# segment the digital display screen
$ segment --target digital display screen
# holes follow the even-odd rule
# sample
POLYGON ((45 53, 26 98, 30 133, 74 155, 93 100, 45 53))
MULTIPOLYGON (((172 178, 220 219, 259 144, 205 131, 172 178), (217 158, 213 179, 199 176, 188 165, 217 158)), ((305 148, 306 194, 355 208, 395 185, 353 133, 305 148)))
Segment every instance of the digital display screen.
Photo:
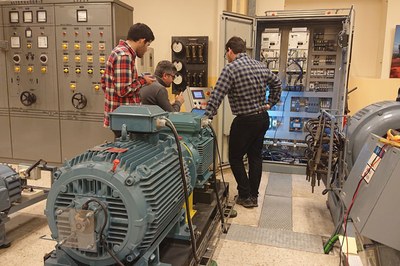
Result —
POLYGON ((205 99, 205 96, 203 91, 201 90, 194 90, 192 91, 193 99, 205 99))
POLYGON ((205 109, 193 108, 191 111, 192 113, 197 114, 202 116, 204 115, 206 110, 205 109))

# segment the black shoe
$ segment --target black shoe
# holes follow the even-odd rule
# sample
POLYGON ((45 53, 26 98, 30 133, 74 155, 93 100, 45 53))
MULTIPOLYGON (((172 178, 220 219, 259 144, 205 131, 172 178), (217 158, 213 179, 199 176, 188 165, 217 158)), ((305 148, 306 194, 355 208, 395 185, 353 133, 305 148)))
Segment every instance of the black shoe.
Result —
POLYGON ((236 202, 239 205, 241 205, 246 208, 250 208, 254 207, 250 197, 245 198, 237 197, 236 202))
POLYGON ((258 201, 257 197, 250 197, 251 203, 252 203, 252 207, 258 207, 258 201))

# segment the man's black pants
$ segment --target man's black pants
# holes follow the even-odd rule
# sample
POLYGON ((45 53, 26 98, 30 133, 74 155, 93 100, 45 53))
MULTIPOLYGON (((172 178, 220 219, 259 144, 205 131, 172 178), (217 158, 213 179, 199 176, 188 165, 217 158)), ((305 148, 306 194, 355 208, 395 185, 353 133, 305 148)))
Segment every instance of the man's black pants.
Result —
POLYGON ((243 198, 252 197, 258 198, 258 191, 261 179, 262 171, 262 152, 264 136, 269 126, 269 117, 267 112, 258 114, 238 116, 233 120, 230 131, 229 146, 229 160, 232 171, 236 180, 239 197, 243 198), (248 158, 249 171, 247 175, 244 165, 243 158, 246 153, 248 158))

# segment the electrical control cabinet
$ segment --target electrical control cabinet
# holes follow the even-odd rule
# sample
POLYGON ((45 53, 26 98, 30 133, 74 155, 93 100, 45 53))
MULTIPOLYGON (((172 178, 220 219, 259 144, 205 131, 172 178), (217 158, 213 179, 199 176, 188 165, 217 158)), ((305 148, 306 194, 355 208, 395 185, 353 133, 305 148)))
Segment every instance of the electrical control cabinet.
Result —
POLYGON ((117 0, 103 0, 78 2, 71 0, 60 1, 45 0, 41 1, 5 1, 1 3, 3 20, 4 40, 8 45, 4 50, 7 73, 6 78, 10 118, 12 154, 3 157, 21 160, 33 160, 42 159, 52 162, 60 162, 106 140, 112 140, 113 136, 111 131, 103 127, 104 95, 100 85, 101 75, 104 71, 106 62, 110 52, 120 39, 125 39, 129 28, 133 23, 133 8, 117 0))
POLYGON ((0 157, 12 157, 11 142, 10 119, 9 114, 8 95, 6 77, 5 73, 6 73, 5 65, 6 59, 5 61, 6 56, 5 52, 6 44, 3 37, 4 36, 3 27, 3 16, 2 9, 0 6, 0 48, 1 46, 0 53, 0 72, 2 73, 0 76, 0 84, 2 84, 0 88, 0 157))
MULTIPOLYGON (((222 41, 224 45, 228 39, 235 35, 246 39, 247 52, 257 60, 264 62, 271 71, 279 76, 282 82, 282 90, 280 102, 269 111, 270 127, 265 136, 266 149, 280 149, 280 155, 285 154, 299 162, 303 158, 295 158, 289 153, 290 147, 301 147, 307 134, 304 130, 304 126, 309 119, 319 117, 321 109, 329 109, 339 116, 344 114, 347 86, 348 73, 354 15, 353 8, 348 9, 291 11, 266 11, 266 16, 253 18, 225 12, 222 16, 222 41)), ((228 112, 224 112, 224 123, 228 129, 233 117, 228 112)), ((266 87, 266 98, 270 91, 266 87)), ((228 105, 226 99, 224 105, 228 105)))

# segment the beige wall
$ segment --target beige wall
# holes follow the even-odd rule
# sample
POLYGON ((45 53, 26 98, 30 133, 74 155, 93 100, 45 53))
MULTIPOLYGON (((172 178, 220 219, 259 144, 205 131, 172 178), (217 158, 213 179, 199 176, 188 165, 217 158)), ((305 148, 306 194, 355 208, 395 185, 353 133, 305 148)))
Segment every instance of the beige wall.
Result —
POLYGON ((154 49, 154 59, 155 64, 162 60, 171 60, 171 36, 209 36, 209 61, 208 66, 209 76, 209 80, 215 80, 217 75, 217 55, 219 27, 219 18, 225 6, 225 1, 205 0, 200 1, 196 0, 172 0, 168 1, 164 0, 123 0, 128 4, 134 7, 134 23, 141 22, 147 24, 153 31, 155 36, 155 40, 151 45, 154 49))

